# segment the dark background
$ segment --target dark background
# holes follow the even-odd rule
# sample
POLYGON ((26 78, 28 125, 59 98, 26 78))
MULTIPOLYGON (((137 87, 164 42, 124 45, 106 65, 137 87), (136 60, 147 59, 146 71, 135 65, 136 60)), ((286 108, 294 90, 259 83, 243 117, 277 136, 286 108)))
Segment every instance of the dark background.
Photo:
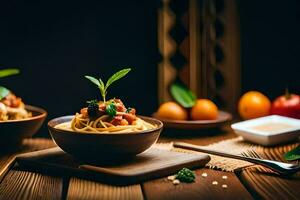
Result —
MULTIPOLYGON (((113 72, 125 67, 129 67, 133 69, 124 80, 120 80, 118 84, 114 84, 109 91, 109 97, 121 97, 128 106, 135 106, 140 114, 149 115, 157 108, 157 63, 159 58, 157 48, 157 9, 160 4, 158 0, 154 1, 94 1, 29 1, 13 0, 0 2, 0 67, 19 67, 23 74, 1 80, 1 85, 7 86, 26 102, 33 105, 41 106, 49 111, 49 119, 55 117, 76 112, 84 105, 86 100, 100 98, 97 88, 83 78, 83 75, 93 75, 107 79, 113 72)), ((238 1, 238 8, 240 13, 242 69, 242 91, 253 90, 260 90, 272 98, 283 93, 287 84, 292 92, 299 93, 300 86, 298 57, 299 51, 299 4, 296 0, 280 1, 267 1, 253 0, 251 1, 238 1)), ((45 124, 38 136, 47 134, 45 124)))
POLYGON ((291 92, 300 94, 300 66, 299 62, 300 54, 299 42, 300 30, 300 22, 299 18, 300 10, 300 3, 296 0, 276 1, 266 0, 238 0, 240 15, 241 45, 242 91, 255 90, 259 90, 263 92, 272 99, 283 93, 287 86, 291 92))

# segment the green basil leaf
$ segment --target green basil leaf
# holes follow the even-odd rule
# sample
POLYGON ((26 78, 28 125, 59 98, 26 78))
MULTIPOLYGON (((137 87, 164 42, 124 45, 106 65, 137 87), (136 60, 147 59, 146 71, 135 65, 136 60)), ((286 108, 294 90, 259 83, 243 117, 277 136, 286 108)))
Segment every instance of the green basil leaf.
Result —
POLYGON ((99 80, 91 76, 85 76, 85 78, 86 78, 96 85, 97 85, 100 90, 100 92, 104 102, 106 102, 106 99, 107 89, 112 83, 121 78, 125 76, 131 69, 129 67, 128 69, 124 69, 119 71, 111 76, 108 80, 105 86, 104 81, 103 83, 102 79, 99 78, 99 80))
POLYGON ((104 89, 105 87, 105 85, 101 78, 99 78, 100 87, 104 89))
POLYGON ((123 69, 117 72, 110 77, 107 82, 105 88, 106 89, 114 82, 125 76, 131 69, 132 68, 126 68, 128 69, 123 69))
POLYGON ((126 114, 127 113, 131 112, 132 108, 128 107, 126 110, 126 114))
POLYGON ((170 91, 172 96, 175 100, 177 102, 182 106, 186 108, 190 108, 195 105, 197 99, 195 94, 185 86, 182 84, 177 83, 173 83, 171 86, 170 91))
POLYGON ((2 69, 4 70, 0 70, 0 78, 2 78, 8 76, 14 75, 19 73, 21 72, 17 69, 2 69))
POLYGON ((86 101, 87 104, 98 104, 98 100, 97 99, 93 99, 93 100, 86 101))
POLYGON ((111 103, 107 105, 106 108, 106 112, 110 117, 114 117, 115 116, 117 112, 117 108, 115 104, 111 103))
POLYGON ((96 85, 100 88, 100 82, 98 81, 99 80, 91 76, 85 76, 85 78, 86 78, 96 85))
POLYGON ((0 87, 0 100, 1 100, 7 96, 10 92, 11 91, 6 88, 1 86, 0 87))
POLYGON ((285 154, 284 155, 284 159, 288 161, 299 160, 300 158, 300 146, 299 146, 294 149, 290 151, 285 154))

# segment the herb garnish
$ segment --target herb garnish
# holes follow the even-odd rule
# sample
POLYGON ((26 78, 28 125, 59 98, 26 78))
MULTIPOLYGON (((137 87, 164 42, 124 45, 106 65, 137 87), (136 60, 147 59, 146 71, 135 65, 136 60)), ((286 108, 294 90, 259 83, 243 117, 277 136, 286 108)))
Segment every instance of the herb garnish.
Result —
POLYGON ((0 86, 0 100, 7 96, 10 92, 7 88, 0 86))
POLYGON ((181 83, 175 82, 171 85, 170 90, 172 96, 175 100, 177 102, 182 106, 185 108, 189 108, 193 107, 195 103, 197 98, 195 94, 189 89, 184 85, 181 83))
POLYGON ((128 68, 119 71, 112 75, 104 85, 104 83, 100 77, 98 81, 98 79, 91 76, 85 76, 85 78, 89 79, 91 82, 98 86, 99 89, 104 102, 105 104, 106 100, 106 96, 108 87, 114 82, 125 76, 131 69, 132 68, 128 68))
POLYGON ((299 160, 300 158, 300 146, 299 146, 294 149, 290 151, 285 154, 284 155, 284 159, 288 161, 299 160))
POLYGON ((117 112, 117 108, 115 104, 113 103, 111 103, 107 105, 106 108, 106 113, 111 117, 112 117, 116 116, 117 112))
POLYGON ((19 74, 20 71, 17 69, 2 69, 4 70, 0 70, 0 78, 1 78, 17 74, 19 74))
MULTIPOLYGON (((0 70, 0 78, 1 78, 17 74, 20 72, 18 69, 2 69, 4 70, 0 70)), ((0 100, 1 100, 7 96, 10 92, 11 91, 6 88, 2 86, 0 86, 0 100)))
POLYGON ((195 181, 195 173, 189 169, 188 168, 184 168, 182 169, 177 173, 176 178, 177 179, 181 181, 182 182, 190 183, 195 181))
POLYGON ((129 107, 126 109, 126 113, 130 113, 132 109, 133 108, 129 107))

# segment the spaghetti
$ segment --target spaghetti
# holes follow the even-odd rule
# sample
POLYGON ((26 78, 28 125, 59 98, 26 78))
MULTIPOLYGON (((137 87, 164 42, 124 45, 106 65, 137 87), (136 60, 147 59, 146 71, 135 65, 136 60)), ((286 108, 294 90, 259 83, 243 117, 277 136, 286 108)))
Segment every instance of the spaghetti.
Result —
POLYGON ((140 118, 135 115, 135 109, 131 108, 126 109, 124 105, 121 100, 117 99, 113 99, 105 103, 101 102, 97 102, 90 103, 88 107, 81 109, 80 113, 77 113, 70 122, 66 122, 58 125, 54 127, 56 128, 66 130, 72 130, 77 132, 88 133, 124 133, 137 132, 152 129, 156 127, 156 126, 147 122, 140 118), (111 114, 115 111, 115 113, 111 114))
POLYGON ((11 93, 8 95, 0 100, 0 121, 17 120, 28 118, 32 116, 32 113, 28 112, 25 108, 25 104, 22 102, 21 98, 15 96, 15 95, 11 93))

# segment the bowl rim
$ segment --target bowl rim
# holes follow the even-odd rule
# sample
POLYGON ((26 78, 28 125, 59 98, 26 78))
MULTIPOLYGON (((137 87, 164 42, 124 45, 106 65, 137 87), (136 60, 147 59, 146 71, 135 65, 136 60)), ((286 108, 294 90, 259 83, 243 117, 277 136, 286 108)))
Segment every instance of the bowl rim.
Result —
POLYGON ((52 129, 56 131, 57 132, 61 132, 71 134, 76 134, 81 133, 81 135, 93 135, 112 136, 116 136, 127 135, 144 134, 153 132, 159 130, 163 128, 163 122, 155 118, 146 116, 138 115, 136 116, 145 120, 150 120, 154 121, 158 123, 158 125, 156 128, 142 131, 135 132, 131 132, 125 133, 127 132, 117 133, 107 133, 103 134, 95 132, 79 132, 67 130, 57 129, 51 124, 60 119, 67 118, 71 118, 75 116, 76 115, 65 115, 67 116, 63 116, 55 118, 54 118, 48 121, 47 125, 49 129, 52 129))
POLYGON ((35 116, 22 119, 14 120, 0 121, 0 124, 13 123, 29 121, 35 120, 43 118, 46 118, 48 114, 46 110, 42 108, 30 105, 25 105, 25 109, 29 111, 33 111, 38 113, 39 114, 35 116))
POLYGON ((220 123, 227 122, 232 120, 232 114, 223 110, 219 110, 218 113, 218 118, 213 120, 175 120, 164 118, 158 116, 157 112, 156 112, 151 115, 155 118, 167 123, 180 124, 196 125, 203 124, 203 125, 208 124, 215 124, 220 123), (221 120, 220 118, 221 116, 221 120))

